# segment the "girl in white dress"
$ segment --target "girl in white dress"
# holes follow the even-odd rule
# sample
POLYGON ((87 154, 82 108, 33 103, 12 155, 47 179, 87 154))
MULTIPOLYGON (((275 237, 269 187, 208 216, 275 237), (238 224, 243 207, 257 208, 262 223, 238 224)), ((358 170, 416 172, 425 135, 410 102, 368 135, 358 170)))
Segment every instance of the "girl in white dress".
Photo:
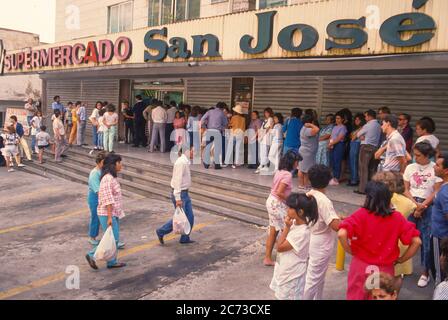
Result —
POLYGON ((288 198, 286 202, 288 209, 285 219, 285 227, 277 243, 277 249, 278 253, 273 278, 271 282, 270 287, 275 293, 276 298, 280 300, 300 300, 303 298, 307 269, 307 264, 309 253, 310 231, 309 225, 316 223, 318 219, 318 210, 317 203, 314 197, 303 194, 293 193, 288 198))

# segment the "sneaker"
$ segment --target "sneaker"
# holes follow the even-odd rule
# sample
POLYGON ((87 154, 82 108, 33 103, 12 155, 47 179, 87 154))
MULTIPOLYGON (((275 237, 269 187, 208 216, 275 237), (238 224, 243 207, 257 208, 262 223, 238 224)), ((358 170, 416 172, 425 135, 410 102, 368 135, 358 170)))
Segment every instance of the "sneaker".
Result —
MULTIPOLYGON (((226 164, 221 165, 222 168, 225 168, 229 166, 226 164)), ((232 167, 233 167, 233 166, 232 165, 232 167)))
POLYGON ((8 172, 12 172, 16 171, 12 168, 8 170, 8 172))
POLYGON ((18 164, 18 167, 26 167, 26 165, 25 165, 21 163, 22 164, 18 164))
POLYGON ((330 186, 335 186, 339 185, 339 182, 335 179, 333 178, 329 183, 330 186))
POLYGON ((89 243, 94 246, 96 246, 100 243, 99 242, 98 240, 90 239, 89 238, 89 243))
POLYGON ((94 151, 94 149, 92 149, 89 153, 89 155, 93 155, 94 151))
POLYGON ((118 242, 117 248, 119 249, 123 249, 125 247, 125 243, 123 242, 118 242))
POLYGON ((429 283, 431 279, 430 278, 429 276, 421 275, 421 276, 417 284, 418 286, 418 287, 422 288, 426 287, 429 283))

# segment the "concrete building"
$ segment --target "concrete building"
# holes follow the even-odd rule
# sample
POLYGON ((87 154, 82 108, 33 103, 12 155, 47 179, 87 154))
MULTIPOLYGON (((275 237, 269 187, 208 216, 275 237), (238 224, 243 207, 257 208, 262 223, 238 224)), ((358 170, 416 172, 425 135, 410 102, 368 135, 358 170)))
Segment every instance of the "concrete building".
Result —
POLYGON ((409 112, 414 120, 429 114, 437 120, 437 133, 444 147, 448 147, 448 36, 448 0, 415 1, 411 0, 211 0, 191 0, 187 1, 161 0, 106 1, 60 0, 57 4, 56 31, 57 44, 35 47, 30 50, 9 51, 5 60, 5 75, 39 73, 43 83, 45 106, 49 105, 54 94, 61 95, 63 102, 78 100, 86 101, 91 109, 97 100, 119 103, 123 98, 132 101, 135 94, 208 107, 221 100, 232 106, 239 103, 247 107, 247 111, 270 108, 288 115, 292 107, 312 108, 322 115, 347 107, 356 112, 388 105, 394 113, 409 112))
MULTIPOLYGON (((42 95, 42 82, 37 74, 24 74, 22 75, 18 75, 6 77, 0 77, 0 127, 3 127, 4 120, 6 109, 12 107, 19 108, 23 107, 27 98, 32 98, 36 101, 40 100, 42 95)), ((8 51, 11 50, 21 49, 29 47, 29 48, 40 45, 39 35, 22 31, 0 28, 0 41, 3 45, 3 49, 8 51)))

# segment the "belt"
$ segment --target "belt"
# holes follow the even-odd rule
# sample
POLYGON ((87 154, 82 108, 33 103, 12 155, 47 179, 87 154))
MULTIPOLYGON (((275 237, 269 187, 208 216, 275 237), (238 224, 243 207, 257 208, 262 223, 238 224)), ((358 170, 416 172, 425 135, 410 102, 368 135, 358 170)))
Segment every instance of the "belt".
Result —
MULTIPOLYGON (((181 192, 187 192, 190 190, 188 189, 184 189, 186 190, 181 190, 181 192)), ((173 187, 172 189, 171 189, 173 193, 174 191, 173 187)))

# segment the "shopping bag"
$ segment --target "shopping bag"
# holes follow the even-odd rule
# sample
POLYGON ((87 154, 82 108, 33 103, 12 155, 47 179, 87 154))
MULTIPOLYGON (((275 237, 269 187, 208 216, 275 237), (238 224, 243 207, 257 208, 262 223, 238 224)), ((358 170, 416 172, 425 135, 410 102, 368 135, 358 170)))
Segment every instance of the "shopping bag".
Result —
POLYGON ((188 235, 189 235, 191 230, 191 226, 186 215, 184 211, 181 207, 176 207, 173 218, 173 231, 175 234, 188 235))
POLYGON ((103 236, 99 244, 98 245, 94 255, 94 259, 97 261, 101 260, 108 261, 112 260, 115 256, 117 251, 115 239, 112 228, 113 227, 109 226, 103 236))

